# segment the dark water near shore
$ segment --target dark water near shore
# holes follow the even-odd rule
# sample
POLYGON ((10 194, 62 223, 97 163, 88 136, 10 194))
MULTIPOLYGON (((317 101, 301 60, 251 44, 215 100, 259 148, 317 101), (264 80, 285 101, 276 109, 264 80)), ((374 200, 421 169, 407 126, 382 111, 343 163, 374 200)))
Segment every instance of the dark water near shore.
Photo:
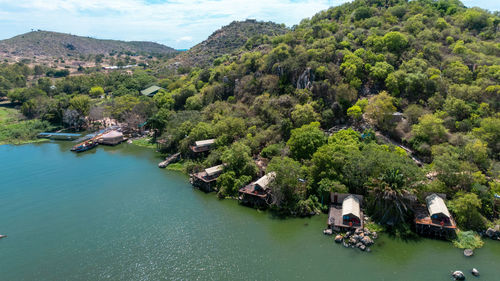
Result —
MULTIPOLYGON (((267 213, 240 206, 233 200, 219 200, 212 194, 205 194, 191 188, 186 177, 178 173, 156 168, 160 159, 153 151, 126 144, 115 147, 103 147, 78 155, 68 151, 72 143, 50 143, 18 146, 0 146, 0 234, 8 234, 8 238, 0 240, 0 280, 297 280, 450 280, 449 271, 457 269, 467 271, 474 267, 481 271, 481 280, 500 280, 500 242, 487 241, 474 257, 466 258, 449 243, 425 239, 411 242, 402 242, 382 236, 374 247, 372 253, 366 253, 336 245, 331 237, 325 237, 321 232, 326 222, 324 215, 306 219, 277 219, 267 213)), ((468 280, 475 278, 467 273, 468 280)))

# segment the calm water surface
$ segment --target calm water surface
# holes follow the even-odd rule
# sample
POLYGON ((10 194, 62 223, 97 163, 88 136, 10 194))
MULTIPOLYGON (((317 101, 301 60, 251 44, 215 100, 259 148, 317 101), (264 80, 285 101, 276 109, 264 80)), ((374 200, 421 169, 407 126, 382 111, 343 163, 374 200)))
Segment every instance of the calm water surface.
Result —
MULTIPOLYGON (((115 147, 103 147, 81 154, 75 154, 69 151, 71 143, 48 143, 34 145, 12 146, 0 146, 0 233, 10 235, 0 241, 0 280, 282 280, 450 280, 449 271, 456 269, 467 271, 476 266, 481 271, 481 280, 500 280, 500 243, 490 241, 471 258, 466 258, 449 243, 425 239, 415 242, 396 241, 383 236, 378 241, 370 254, 336 245, 331 237, 326 237, 321 234, 327 219, 324 215, 306 219, 277 219, 267 213, 240 206, 233 200, 219 200, 212 194, 205 194, 191 188, 186 177, 178 173, 156 168, 160 159, 153 151, 126 144, 115 147)), ((475 278, 467 273, 468 280, 475 278)))

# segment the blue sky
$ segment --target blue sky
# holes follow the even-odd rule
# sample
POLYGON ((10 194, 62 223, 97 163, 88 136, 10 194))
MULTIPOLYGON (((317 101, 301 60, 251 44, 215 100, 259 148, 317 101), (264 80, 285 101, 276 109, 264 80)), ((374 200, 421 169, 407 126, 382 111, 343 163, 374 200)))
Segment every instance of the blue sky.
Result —
MULTIPOLYGON (((348 1, 345 0, 22 0, 18 1, 8 0, 0 0, 0 39, 5 39, 19 34, 28 32, 32 29, 38 29, 62 32, 103 39, 138 40, 152 41, 164 44, 179 49, 186 49, 206 39, 212 32, 234 20, 244 20, 249 18, 280 23, 284 23, 289 26, 299 23, 301 19, 312 16, 319 11, 348 1)), ((500 10, 500 1, 494 0, 466 0, 462 2, 467 6, 477 6, 491 10, 500 10)))

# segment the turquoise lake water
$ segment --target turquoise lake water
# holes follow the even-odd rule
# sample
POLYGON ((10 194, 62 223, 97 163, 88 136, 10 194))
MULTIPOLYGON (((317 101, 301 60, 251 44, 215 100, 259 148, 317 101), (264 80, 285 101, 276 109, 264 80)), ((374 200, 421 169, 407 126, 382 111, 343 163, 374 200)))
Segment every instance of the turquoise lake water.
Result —
MULTIPOLYGON (((343 248, 321 232, 326 223, 326 215, 303 219, 279 219, 266 212, 260 212, 240 205, 234 200, 218 200, 214 194, 207 194, 191 188, 187 178, 179 173, 157 168, 160 157, 152 151, 127 144, 111 147, 102 147, 80 154, 70 153, 71 142, 62 142, 17 146, 0 146, 0 234, 8 234, 8 238, 0 240, 0 280, 259 280, 450 280, 449 273, 453 270, 469 271, 474 266, 481 272, 480 280, 500 280, 500 242, 490 241, 471 258, 467 258, 448 242, 425 239, 411 242, 405 242, 382 236, 369 253, 343 248)), ((476 279, 466 272, 468 280, 476 279)))

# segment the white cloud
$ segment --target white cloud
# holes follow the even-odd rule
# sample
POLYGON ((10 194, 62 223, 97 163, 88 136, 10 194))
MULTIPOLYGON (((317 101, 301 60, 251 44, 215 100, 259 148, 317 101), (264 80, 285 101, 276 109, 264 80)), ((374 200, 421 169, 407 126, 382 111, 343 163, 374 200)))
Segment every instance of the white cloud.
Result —
MULTIPOLYGON (((159 42, 177 48, 187 48, 207 38, 212 32, 234 20, 243 20, 247 18, 284 23, 289 26, 299 23, 301 19, 309 17, 326 8, 347 2, 347 0, 174 0, 167 1, 129 0, 23 0, 19 1, 5 0, 0 0, 0 38, 6 38, 35 29, 39 29, 63 32, 92 37, 128 40, 145 40, 159 42)), ((469 3, 474 1, 465 1, 469 3)))
POLYGON ((0 0, 0 13, 6 14, 0 21, 2 28, 0 32, 0 37, 5 38, 34 29, 50 30, 94 37, 129 40, 144 40, 160 42, 178 48, 187 48, 203 40, 220 27, 228 24, 234 20, 243 20, 247 18, 284 23, 290 26, 298 23, 302 19, 313 15, 321 10, 326 9, 329 4, 333 5, 347 1, 307 0, 187 0, 182 1, 176 0, 165 2, 156 1, 152 3, 142 0, 27 0, 15 2, 8 0, 0 0))
POLYGON ((176 40, 176 42, 182 42, 184 41, 189 42, 193 41, 193 37, 189 36, 186 36, 182 37, 176 40))

